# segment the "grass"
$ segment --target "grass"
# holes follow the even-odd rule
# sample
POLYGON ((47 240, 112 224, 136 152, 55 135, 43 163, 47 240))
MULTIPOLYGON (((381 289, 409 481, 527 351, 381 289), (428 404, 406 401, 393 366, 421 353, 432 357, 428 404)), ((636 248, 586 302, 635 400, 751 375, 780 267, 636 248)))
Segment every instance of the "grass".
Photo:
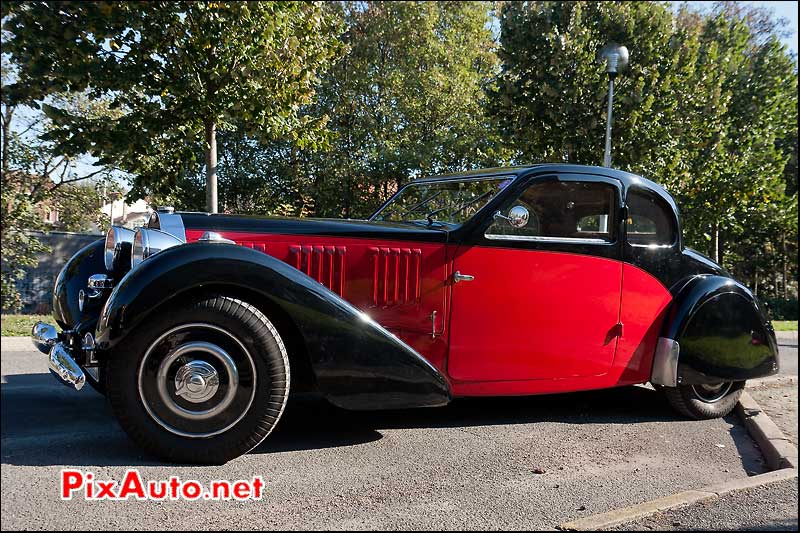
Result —
POLYGON ((3 314, 1 318, 1 332, 2 336, 30 336, 31 329, 35 322, 40 321, 55 325, 55 322, 51 315, 23 315, 3 314))
MULTIPOLYGON (((56 325, 51 315, 20 315, 2 314, 2 336, 29 336, 32 327, 35 322, 40 320, 47 323, 56 325)), ((798 331, 798 321, 773 321, 772 323, 776 331, 798 331)))
POLYGON ((776 331, 798 331, 798 321, 773 321, 772 323, 776 331))

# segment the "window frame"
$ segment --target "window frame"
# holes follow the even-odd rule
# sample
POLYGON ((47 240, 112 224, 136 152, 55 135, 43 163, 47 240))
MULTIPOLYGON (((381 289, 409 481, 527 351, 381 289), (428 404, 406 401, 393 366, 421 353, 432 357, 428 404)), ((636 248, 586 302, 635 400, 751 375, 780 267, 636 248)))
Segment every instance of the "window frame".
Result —
POLYGON ((574 245, 583 245, 613 247, 617 246, 621 241, 620 219, 623 210, 621 184, 617 179, 591 174, 575 174, 573 175, 559 175, 544 177, 538 176, 526 181, 522 187, 511 192, 510 200, 504 199, 503 203, 493 210, 489 218, 489 223, 481 230, 481 238, 491 242, 511 242, 574 245), (515 235, 491 234, 487 233, 494 222, 494 212, 506 209, 512 205, 530 188, 535 186, 544 185, 552 181, 564 183, 583 183, 600 184, 610 187, 614 193, 613 198, 612 212, 608 214, 609 219, 608 224, 611 239, 575 237, 560 237, 525 235, 515 235))
POLYGON ((638 186, 628 187, 625 193, 625 207, 626 215, 623 220, 624 230, 624 241, 627 246, 640 249, 670 249, 674 248, 680 244, 680 227, 677 215, 673 207, 663 198, 650 189, 638 186), (653 243, 646 244, 634 243, 629 240, 628 235, 628 219, 631 215, 630 210, 629 199, 632 194, 651 198, 655 199, 655 203, 666 215, 670 223, 672 235, 672 239, 670 243, 659 244, 653 243))

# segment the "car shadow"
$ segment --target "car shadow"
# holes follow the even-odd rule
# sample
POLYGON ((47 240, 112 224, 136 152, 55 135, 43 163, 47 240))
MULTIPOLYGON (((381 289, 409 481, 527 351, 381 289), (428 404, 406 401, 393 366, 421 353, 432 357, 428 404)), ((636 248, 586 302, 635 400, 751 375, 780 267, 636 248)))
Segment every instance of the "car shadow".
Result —
MULTIPOLYGON (((458 399, 446 407, 408 410, 354 412, 340 409, 315 396, 300 395, 290 400, 279 425, 270 437, 250 453, 261 454, 352 446, 373 442, 382 438, 381 430, 419 428, 441 428, 534 423, 556 421, 569 424, 617 424, 680 420, 657 392, 649 388, 637 386, 606 390, 544 396, 458 399)), ((129 440, 116 422, 110 407, 104 398, 88 386, 78 393, 55 382, 49 374, 7 375, 0 389, 0 431, 2 435, 2 463, 15 465, 126 466, 160 465, 164 463, 145 454, 129 440)))

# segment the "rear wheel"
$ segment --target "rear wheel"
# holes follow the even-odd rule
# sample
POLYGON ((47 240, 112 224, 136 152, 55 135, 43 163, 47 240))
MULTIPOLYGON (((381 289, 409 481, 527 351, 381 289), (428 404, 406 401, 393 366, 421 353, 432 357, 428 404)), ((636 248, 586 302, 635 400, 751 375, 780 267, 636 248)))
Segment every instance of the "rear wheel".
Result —
POLYGON ((279 334, 267 317, 252 305, 229 297, 217 296, 201 299, 162 313, 158 328, 147 323, 109 359, 106 375, 107 393, 113 409, 122 427, 140 446, 157 456, 174 461, 194 463, 223 463, 252 449, 268 436, 281 417, 288 396, 290 381, 288 355, 279 334))
POLYGON ((730 413, 738 402, 745 384, 744 380, 737 382, 721 382, 709 384, 691 385, 680 385, 676 387, 663 387, 664 392, 669 402, 677 411, 686 416, 695 419, 709 419, 723 417, 730 413))

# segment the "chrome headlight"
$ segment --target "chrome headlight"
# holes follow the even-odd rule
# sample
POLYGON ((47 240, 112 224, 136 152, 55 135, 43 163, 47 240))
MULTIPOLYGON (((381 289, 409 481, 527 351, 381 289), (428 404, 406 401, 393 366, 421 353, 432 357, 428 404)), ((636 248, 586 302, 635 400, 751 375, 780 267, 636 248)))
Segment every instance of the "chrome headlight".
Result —
POLYGON ((138 266, 141 262, 163 250, 184 243, 182 240, 168 233, 154 229, 137 228, 133 240, 131 258, 131 268, 138 266))
POLYGON ((129 258, 134 237, 134 231, 123 227, 113 226, 108 230, 105 241, 104 256, 105 266, 107 270, 112 272, 126 267, 131 262, 129 258))

